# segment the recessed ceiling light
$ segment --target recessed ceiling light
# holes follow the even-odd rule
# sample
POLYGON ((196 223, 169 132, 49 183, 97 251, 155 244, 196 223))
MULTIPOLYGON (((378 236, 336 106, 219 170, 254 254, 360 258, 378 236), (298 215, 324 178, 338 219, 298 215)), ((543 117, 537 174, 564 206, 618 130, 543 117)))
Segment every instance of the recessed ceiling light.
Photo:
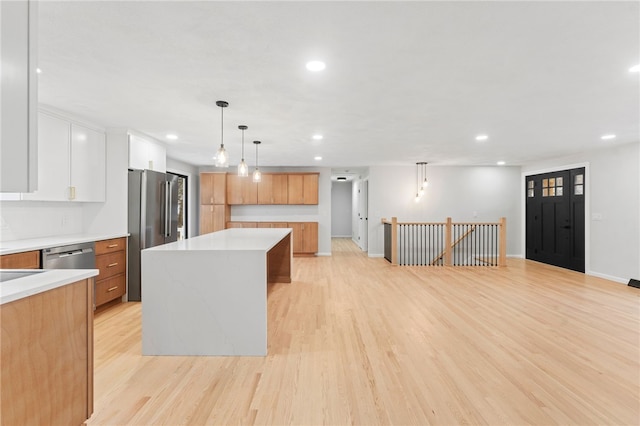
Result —
POLYGON ((488 135, 486 135, 482 134, 484 135, 479 135, 475 137, 475 140, 478 141, 484 141, 488 139, 488 135))
POLYGON ((306 63, 306 67, 308 71, 316 72, 324 70, 326 68, 326 64, 324 62, 315 60, 314 61, 310 61, 306 63))
POLYGON ((178 136, 174 134, 167 134, 166 137, 167 139, 172 140, 177 140, 178 138, 178 136))
POLYGON ((640 72, 640 64, 634 66, 629 69, 629 72, 634 73, 640 72))
POLYGON ((322 160, 322 157, 320 156, 316 156, 315 155, 314 160, 318 161, 322 160))
POLYGON ((42 71, 40 68, 36 68, 36 72, 39 74, 43 72, 42 71))
POLYGON ((504 165, 507 163, 504 161, 498 161, 496 164, 500 166, 504 165))
POLYGON ((323 139, 323 135, 319 134, 315 134, 311 137, 315 140, 321 140, 323 139))
POLYGON ((609 140, 617 138, 615 134, 607 134, 600 137, 602 138, 600 139, 605 140, 609 140))

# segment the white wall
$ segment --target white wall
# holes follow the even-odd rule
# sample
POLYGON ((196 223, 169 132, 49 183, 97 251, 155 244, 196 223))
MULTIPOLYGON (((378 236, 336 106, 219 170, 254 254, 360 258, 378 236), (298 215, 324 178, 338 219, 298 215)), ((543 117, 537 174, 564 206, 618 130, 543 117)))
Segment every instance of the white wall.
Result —
MULTIPOLYGON (((261 205, 231 206, 231 221, 265 221, 318 222, 318 255, 331 255, 331 168, 325 168, 288 167, 280 168, 260 167, 262 172, 319 172, 319 200, 318 205, 277 205, 269 206, 261 205)), ((199 172, 216 171, 225 171, 219 168, 209 167, 200 167, 199 172)), ((226 172, 236 173, 236 168, 229 168, 226 172)))
POLYGON ((352 182, 348 181, 344 182, 332 181, 331 192, 331 237, 352 237, 352 182))
POLYGON ((502 217, 507 217, 507 254, 511 256, 521 256, 520 233, 521 222, 520 187, 521 167, 460 167, 428 166, 427 171, 429 186, 419 203, 414 202, 416 191, 416 165, 411 166, 370 166, 369 174, 369 256, 376 257, 383 255, 383 229, 381 223, 381 218, 397 217, 399 221, 417 221, 444 222, 448 216, 457 221, 496 222, 502 217))
POLYGON ((562 170, 575 165, 585 164, 587 168, 586 204, 586 273, 625 283, 631 278, 640 279, 640 143, 634 143, 614 146, 599 150, 585 152, 571 156, 543 161, 523 167, 522 175, 549 170, 562 170))
POLYGON ((193 237, 199 235, 199 174, 198 167, 170 158, 166 158, 166 171, 188 176, 187 200, 188 206, 187 219, 188 237, 193 237))

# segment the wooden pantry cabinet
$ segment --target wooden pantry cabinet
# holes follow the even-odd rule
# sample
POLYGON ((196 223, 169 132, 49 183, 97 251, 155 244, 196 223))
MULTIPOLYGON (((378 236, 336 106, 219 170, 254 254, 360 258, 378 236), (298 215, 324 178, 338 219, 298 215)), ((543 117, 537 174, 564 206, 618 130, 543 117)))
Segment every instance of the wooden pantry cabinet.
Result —
POLYGON ((227 201, 227 173, 200 173, 200 235, 209 233, 225 229, 226 222, 230 216, 230 207, 227 201))
POLYGON ((99 241, 95 242, 96 263, 96 267, 100 272, 95 281, 95 304, 96 308, 121 298, 126 293, 126 247, 127 243, 126 238, 118 238, 99 241))
POLYGON ((40 250, 31 251, 11 254, 9 254, 0 256, 0 269, 40 269, 40 250))

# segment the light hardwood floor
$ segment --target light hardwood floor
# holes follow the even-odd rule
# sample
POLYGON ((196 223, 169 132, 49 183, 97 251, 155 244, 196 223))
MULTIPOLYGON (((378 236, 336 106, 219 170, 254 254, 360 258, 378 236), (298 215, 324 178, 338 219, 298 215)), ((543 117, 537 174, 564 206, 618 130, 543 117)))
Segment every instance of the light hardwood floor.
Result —
POLYGON ((520 424, 640 424, 640 289, 521 259, 509 259, 507 268, 392 267, 383 259, 368 259, 350 240, 340 239, 333 241, 333 257, 294 258, 293 283, 270 285, 268 304, 268 357, 141 357, 140 303, 126 303, 95 316, 95 411, 88 425, 213 424, 333 425, 520 424))

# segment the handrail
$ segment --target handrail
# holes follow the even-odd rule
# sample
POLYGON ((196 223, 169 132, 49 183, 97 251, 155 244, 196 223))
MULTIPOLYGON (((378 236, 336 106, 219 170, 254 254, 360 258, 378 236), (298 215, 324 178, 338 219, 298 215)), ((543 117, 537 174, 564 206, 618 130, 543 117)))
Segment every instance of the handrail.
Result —
MULTIPOLYGON (((497 265, 501 267, 506 266, 506 218, 502 217, 498 222, 466 222, 454 223, 450 217, 444 222, 399 222, 395 216, 390 219, 382 218, 381 223, 390 227, 389 229, 385 227, 385 237, 390 239, 389 261, 395 266, 399 265, 398 244, 398 228, 403 226, 403 229, 414 227, 421 229, 428 227, 437 227, 440 231, 436 246, 440 247, 438 255, 429 262, 430 265, 436 265, 444 259, 444 265, 449 266, 453 265, 452 256, 455 248, 471 234, 481 228, 480 236, 471 238, 471 245, 485 234, 490 235, 490 240, 484 244, 490 248, 486 250, 482 245, 479 250, 473 250, 474 254, 470 252, 462 253, 474 259, 475 265, 479 262, 491 265, 496 265, 495 259, 497 254, 497 265), (453 230, 454 226, 469 227, 463 234, 452 241, 453 230), (487 256, 487 250, 496 254, 487 256)), ((419 246, 410 249, 424 249, 425 237, 419 235, 414 243, 409 234, 409 243, 419 246)), ((426 252, 422 252, 417 256, 414 251, 407 254, 418 258, 418 263, 409 263, 423 265, 423 261, 426 252)), ((469 264, 460 262, 460 252, 459 249, 456 253, 456 264, 469 264)), ((403 244, 403 259, 407 256, 404 242, 403 244)), ((385 249, 385 257, 387 257, 386 248, 385 249)), ((460 228, 456 228, 458 233, 460 228)), ((430 246, 429 250, 434 249, 430 246)))

